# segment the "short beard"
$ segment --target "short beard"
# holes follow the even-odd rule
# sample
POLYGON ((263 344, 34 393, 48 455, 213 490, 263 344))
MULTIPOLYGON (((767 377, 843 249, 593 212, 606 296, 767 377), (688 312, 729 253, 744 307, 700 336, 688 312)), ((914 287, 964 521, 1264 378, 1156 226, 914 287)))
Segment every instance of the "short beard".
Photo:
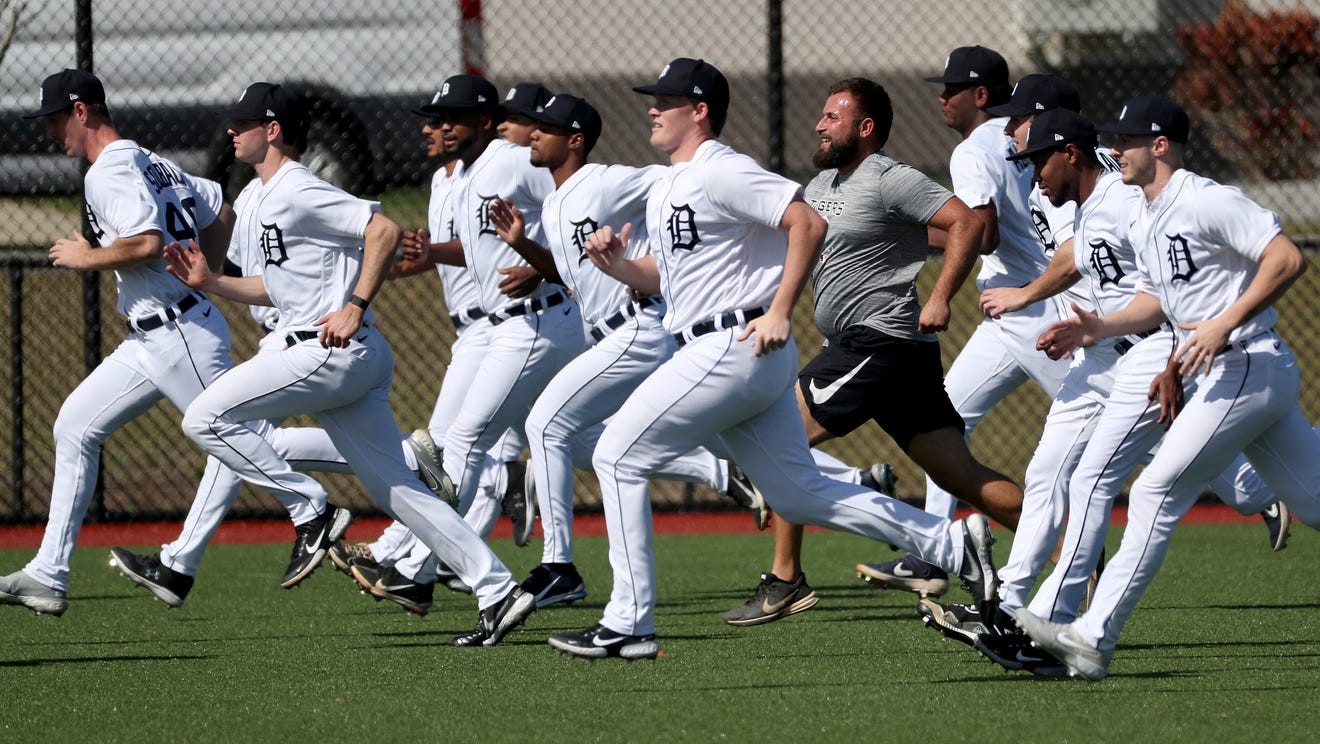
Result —
POLYGON ((856 158, 860 148, 859 138, 855 134, 843 140, 834 139, 826 149, 815 151, 812 156, 812 165, 821 170, 835 168, 848 164, 856 158))

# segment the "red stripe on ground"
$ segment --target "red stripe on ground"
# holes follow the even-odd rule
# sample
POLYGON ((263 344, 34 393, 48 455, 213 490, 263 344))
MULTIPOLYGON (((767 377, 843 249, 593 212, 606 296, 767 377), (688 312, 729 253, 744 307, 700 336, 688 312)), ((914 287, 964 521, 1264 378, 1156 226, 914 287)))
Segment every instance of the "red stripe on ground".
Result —
MULTIPOLYGON (((169 543, 178 536, 182 522, 125 522, 85 525, 80 533, 79 546, 86 547, 134 546, 169 543)), ((707 512, 679 513, 666 512, 653 514, 654 530, 660 534, 736 534, 757 532, 752 519, 746 512, 707 512)), ((285 520, 234 520, 223 523, 214 542, 232 544, 261 544, 290 542, 294 537, 293 527, 285 520)), ((1183 521, 1188 524, 1222 524, 1255 522, 1259 518, 1242 516, 1222 504, 1206 504, 1195 506, 1183 521)), ((42 540, 43 526, 0 526, 0 548, 37 548, 42 540)), ((347 534, 350 540, 371 540, 379 536, 390 521, 381 517, 368 517, 355 520, 347 534)), ((574 531, 576 536, 604 536, 606 531, 603 515, 592 514, 575 516, 574 531)), ((493 538, 510 538, 511 529, 507 521, 501 520, 493 532, 493 538)), ((1126 524, 1126 508, 1116 508, 1111 523, 1118 525, 1126 524)), ((535 536, 540 536, 539 525, 535 536)))

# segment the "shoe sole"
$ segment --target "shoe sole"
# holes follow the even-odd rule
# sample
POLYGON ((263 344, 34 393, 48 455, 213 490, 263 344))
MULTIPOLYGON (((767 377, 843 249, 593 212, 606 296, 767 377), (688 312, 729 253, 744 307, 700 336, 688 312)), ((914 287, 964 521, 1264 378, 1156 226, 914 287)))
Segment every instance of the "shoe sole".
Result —
POLYGON ((931 600, 923 599, 918 603, 917 610, 923 624, 939 633, 944 639, 956 641, 967 645, 976 648, 977 633, 964 629, 955 622, 950 621, 943 609, 939 604, 931 600))
POLYGON ((117 570, 123 576, 127 578, 135 584, 150 591, 152 595, 172 609, 181 607, 184 602, 177 594, 152 582, 146 578, 132 572, 122 565, 112 549, 110 553, 109 565, 117 570))
POLYGON ((357 585, 360 591, 379 601, 384 597, 377 596, 374 590, 375 581, 360 572, 357 566, 350 565, 348 574, 357 585))
POLYGON ((1273 552, 1279 552, 1286 548, 1289 539, 1292 520, 1292 516, 1289 508, 1284 502, 1279 501, 1279 509, 1280 531, 1278 536, 1271 542, 1271 548, 1273 552))
POLYGON ((536 599, 537 610, 561 604, 567 605, 586 598, 587 594, 584 586, 580 586, 571 591, 548 595, 536 599))
MULTIPOLYGON (((645 659, 655 660, 659 655, 660 651, 658 641, 650 640, 621 645, 615 657, 628 661, 635 661, 645 659)), ((612 656, 609 648, 589 647, 580 647, 560 642, 553 636, 548 639, 548 644, 560 653, 584 659, 595 660, 608 658, 612 656)))
POLYGON ((731 619, 725 615, 724 620, 727 624, 737 627, 746 627, 769 623, 810 609, 818 603, 819 599, 814 590, 806 596, 774 613, 763 615, 748 619, 731 619))
POLYGON ((62 616, 67 609, 67 600, 43 598, 29 595, 17 595, 0 591, 0 604, 7 604, 25 607, 39 615, 62 616))
POLYGON ((1025 633, 1031 637, 1034 645, 1052 654, 1066 665, 1068 675, 1090 681, 1099 681, 1107 677, 1107 665, 1090 658, 1083 658, 1080 653, 1058 641, 1053 629, 1054 624, 1037 617, 1024 608, 1014 612, 1014 619, 1025 633))
POLYGON ((534 472, 529 465, 525 470, 523 475, 522 494, 523 505, 522 510, 523 520, 520 526, 515 519, 514 541, 516 546, 523 547, 529 543, 533 532, 536 517, 537 503, 534 497, 534 472))
POLYGON ((773 512, 768 506, 761 491, 749 479, 745 481, 731 477, 729 481, 729 487, 727 494, 736 504, 750 511, 758 530, 763 531, 768 528, 773 512))
POLYGON ((878 589, 889 589, 910 591, 917 594, 922 598, 943 596, 949 590, 948 580, 932 579, 923 579, 900 577, 878 571, 867 564, 857 564, 856 568, 857 576, 871 586, 878 589))
POLYGON ((482 645, 487 647, 497 645, 509 631, 522 625, 530 615, 536 611, 536 600, 531 594, 521 593, 515 600, 513 604, 500 620, 490 637, 483 641, 482 645))
POLYGON ((971 542, 981 575, 980 581, 983 591, 983 596, 976 596, 972 591, 975 600, 982 605, 983 617, 993 617, 993 612, 985 612, 998 598, 999 581, 993 560, 992 547, 995 541, 985 517, 974 513, 964 521, 967 539, 971 542))
POLYGON ((387 591, 382 589, 378 586, 374 586, 368 590, 373 597, 379 600, 388 600, 393 602, 409 612, 423 617, 427 615, 432 604, 428 603, 424 605, 396 594, 387 591))
POLYGON ((318 550, 302 571, 292 577, 281 582, 281 587, 285 589, 292 589, 314 573, 329 554, 329 546, 342 539, 353 519, 351 512, 344 508, 333 507, 335 510, 323 541, 327 546, 318 550))
POLYGON ((424 434, 429 440, 429 433, 419 429, 413 432, 406 441, 417 457, 419 476, 425 486, 448 503, 453 508, 457 508, 457 499, 456 492, 451 479, 441 466, 438 470, 430 466, 430 461, 439 462, 439 451, 433 448, 431 444, 421 438, 424 434))

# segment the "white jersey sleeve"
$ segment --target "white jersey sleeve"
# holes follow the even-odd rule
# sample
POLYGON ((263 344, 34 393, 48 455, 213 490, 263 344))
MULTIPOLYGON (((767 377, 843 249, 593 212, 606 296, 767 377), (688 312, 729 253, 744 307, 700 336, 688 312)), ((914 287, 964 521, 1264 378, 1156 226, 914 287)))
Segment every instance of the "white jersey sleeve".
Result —
POLYGON ((1282 230, 1281 222, 1277 214, 1260 206, 1248 198, 1239 188, 1219 184, 1218 188, 1207 188, 1200 195, 1200 215, 1207 239, 1229 248, 1258 263, 1265 248, 1282 230))

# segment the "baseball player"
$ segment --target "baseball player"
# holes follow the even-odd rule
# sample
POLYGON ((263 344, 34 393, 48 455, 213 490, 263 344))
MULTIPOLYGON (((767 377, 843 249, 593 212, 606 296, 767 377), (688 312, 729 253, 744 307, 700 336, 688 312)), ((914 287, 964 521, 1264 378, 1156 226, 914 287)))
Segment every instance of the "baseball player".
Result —
MULTIPOLYGON (((70 559, 95 486, 102 441, 163 397, 181 410, 231 365, 228 324, 205 296, 192 291, 167 274, 161 254, 166 240, 199 240, 210 260, 220 267, 233 218, 216 183, 189 176, 171 162, 120 136, 112 122, 101 81, 89 73, 67 69, 43 80, 41 107, 25 118, 45 118, 48 137, 72 157, 84 158, 91 164, 84 179, 86 213, 96 248, 78 234, 57 241, 49 251, 53 265, 82 270, 115 271, 119 309, 131 333, 67 398, 55 423, 56 467, 48 521, 39 552, 25 568, 0 579, 0 603, 20 604, 40 613, 60 615, 66 610, 70 559)), ((348 512, 328 508, 324 494, 281 498, 298 528, 297 546, 311 545, 313 553, 298 552, 285 574, 284 585, 293 586, 315 568, 334 533, 347 527, 348 512)), ((196 498, 230 497, 238 491, 239 479, 216 459, 209 457, 196 498)))
POLYGON ((1160 417, 1175 415, 1163 445, 1132 487, 1127 524, 1120 547, 1106 567, 1089 610, 1070 624, 1053 623, 1023 607, 1013 615, 1026 634, 1075 675, 1091 680, 1104 678, 1120 631, 1161 565, 1173 527, 1195 502, 1203 483, 1243 450, 1260 474, 1303 523, 1320 528, 1320 444, 1297 405, 1300 378, 1293 355, 1274 328, 1277 315, 1271 305, 1306 268, 1305 257, 1281 231, 1278 216, 1254 204, 1235 188, 1223 186, 1182 169, 1183 148, 1190 130, 1187 115, 1175 102, 1160 96, 1142 96, 1128 101, 1115 125, 1101 128, 1116 135, 1113 152, 1125 183, 1141 187, 1143 197, 1127 218, 1140 280, 1137 295, 1121 309, 1104 315, 1081 310, 1041 344, 1055 354, 1168 322, 1174 330, 1168 369, 1152 382, 1151 391, 1160 398, 1160 417), (1187 384, 1185 407, 1178 413, 1163 386, 1183 376, 1187 384))
MULTIPOLYGON (((1005 160, 1013 151, 1012 139, 1003 133, 1007 120, 988 111, 1010 98, 1008 67, 1001 54, 981 46, 955 48, 947 59, 943 75, 925 79, 945 86, 938 97, 947 126, 964 137, 949 159, 954 193, 980 218, 985 228, 981 240, 982 265, 976 281, 978 292, 995 287, 1023 286, 1044 273, 1048 262, 1043 236, 1036 228, 1028 201, 1031 185, 1030 166, 1005 160)), ((1035 341, 1059 315, 1051 301, 1038 303, 982 320, 947 372, 944 383, 949 397, 965 424, 968 437, 991 408, 1029 378, 1052 397, 1067 371, 1067 363, 1052 360, 1035 350, 1035 341)), ((882 586, 909 589, 925 595, 941 595, 947 587, 947 578, 938 571, 908 556, 888 563, 858 565, 859 573, 882 586)), ((928 473, 925 508, 932 513, 952 518, 957 503, 928 473)), ((1005 526, 1016 528, 1015 518, 1005 526)))
POLYGON ((496 128, 499 137, 520 147, 528 147, 537 126, 535 115, 541 111, 553 94, 540 83, 530 82, 522 82, 511 87, 506 93, 503 104, 506 114, 496 128))
POLYGON ((606 427, 592 458, 604 501, 614 585, 601 622, 580 632, 552 635, 549 645, 563 652, 586 657, 654 658, 660 652, 654 629, 655 577, 646 476, 668 460, 717 437, 761 490, 768 504, 785 519, 845 530, 901 545, 961 575, 976 597, 989 601, 996 587, 988 523, 979 514, 961 523, 938 518, 863 488, 822 476, 812 459, 791 386, 797 374, 797 353, 791 337, 790 314, 825 238, 825 223, 801 198, 797 184, 766 171, 717 140, 727 116, 730 89, 723 74, 705 61, 680 57, 664 67, 656 83, 633 88, 656 99, 650 109, 652 144, 669 155, 672 174, 650 192, 645 220, 652 252, 638 259, 626 259, 631 226, 616 234, 608 227, 592 235, 587 254, 601 269, 645 295, 660 294, 669 302, 663 325, 681 348, 635 390, 606 427))
MULTIPOLYGON (((255 166, 259 183, 238 199, 235 240, 257 243, 268 259, 261 279, 214 276, 193 252, 176 245, 168 251, 172 272, 191 285, 255 304, 271 303, 280 310, 285 349, 265 348, 252 360, 234 368, 188 407, 183 428, 198 443, 227 462, 249 482, 294 494, 319 492, 320 484, 290 468, 259 435, 241 421, 314 412, 374 500, 401 521, 473 588, 481 610, 474 631, 453 638, 453 646, 493 645, 535 610, 535 601, 515 586, 508 571, 474 531, 443 501, 426 492, 415 474, 407 468, 397 443, 398 431, 387 401, 393 365, 391 347, 376 328, 369 306, 385 276, 400 230, 379 212, 379 204, 356 199, 317 178, 296 159, 306 139, 306 115, 300 98, 279 85, 254 83, 229 112, 236 157, 255 166)), ((169 578, 140 576, 142 583, 169 578)))
MULTIPOLYGON (((950 299, 970 272, 977 257, 981 224, 963 202, 919 172, 883 153, 894 117, 889 97, 883 86, 864 78, 849 78, 831 85, 816 130, 821 143, 812 161, 821 171, 806 188, 806 200, 828 223, 823 253, 812 274, 816 324, 828 340, 821 353, 801 370, 796 388, 798 405, 812 445, 847 433, 873 418, 915 462, 956 493, 985 506, 991 515, 1005 524, 1015 524, 1023 494, 1009 478, 979 464, 967 449, 962 423, 944 391, 938 340, 934 334, 947 328, 950 299), (927 226, 950 233, 939 277, 924 306, 917 302, 915 279, 928 254, 927 226)), ((810 594, 800 567, 802 528, 781 519, 776 526, 775 562, 748 603, 725 614, 726 623, 750 626, 778 618, 810 594)))

